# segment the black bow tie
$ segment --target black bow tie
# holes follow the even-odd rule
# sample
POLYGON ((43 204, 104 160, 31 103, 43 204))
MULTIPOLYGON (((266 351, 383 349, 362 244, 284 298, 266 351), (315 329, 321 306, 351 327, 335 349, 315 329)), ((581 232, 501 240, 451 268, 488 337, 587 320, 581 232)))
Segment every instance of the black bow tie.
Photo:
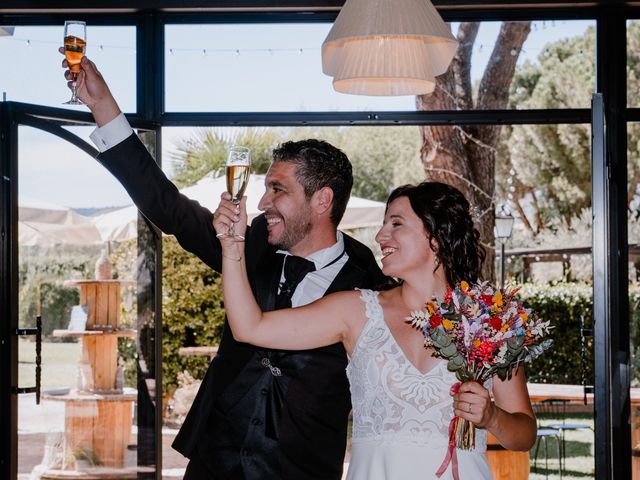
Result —
POLYGON ((286 255, 284 262, 284 281, 280 286, 280 291, 277 298, 276 307, 278 309, 291 307, 291 298, 297 286, 307 274, 316 270, 314 263, 304 258, 292 255, 286 255))

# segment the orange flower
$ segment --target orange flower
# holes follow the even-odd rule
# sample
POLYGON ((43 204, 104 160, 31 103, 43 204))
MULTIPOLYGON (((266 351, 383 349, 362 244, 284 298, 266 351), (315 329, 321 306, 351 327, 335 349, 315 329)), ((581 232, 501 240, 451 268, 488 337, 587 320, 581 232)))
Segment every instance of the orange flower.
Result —
POLYGON ((469 284, 465 281, 461 281, 460 286, 463 292, 467 292, 469 288, 469 284))
POLYGON ((442 324, 445 329, 449 330, 453 329, 454 325, 453 324, 450 320, 446 319, 444 319, 443 321, 442 319, 442 324))
POLYGON ((503 305, 503 302, 502 295, 500 291, 499 290, 493 298, 492 297, 492 302, 496 305, 500 307, 504 306, 503 305))

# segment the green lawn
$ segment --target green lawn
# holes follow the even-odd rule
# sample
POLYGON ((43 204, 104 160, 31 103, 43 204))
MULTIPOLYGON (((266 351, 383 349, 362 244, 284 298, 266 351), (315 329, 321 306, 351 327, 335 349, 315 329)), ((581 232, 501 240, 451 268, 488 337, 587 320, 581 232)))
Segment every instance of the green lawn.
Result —
MULTIPOLYGON (((565 436, 566 457, 563 469, 563 479, 587 479, 594 478, 594 434, 592 429, 580 429, 582 430, 566 431, 565 436)), ((554 480, 559 480, 557 450, 555 439, 551 437, 548 441, 548 472, 545 468, 544 452, 541 444, 538 454, 538 472, 534 473, 533 464, 533 455, 535 448, 531 451, 531 480, 542 480, 546 478, 554 480)), ((566 423, 583 424, 590 425, 593 429, 593 414, 572 414, 566 419, 566 423)), ((553 423, 559 420, 543 418, 543 423, 553 423)))
MULTIPOLYGON (((70 343, 58 343, 42 342, 42 370, 41 381, 43 390, 56 387, 75 387, 77 380, 77 367, 81 354, 81 346, 80 342, 70 343)), ((35 385, 35 342, 21 339, 19 343, 19 384, 22 388, 35 385)))

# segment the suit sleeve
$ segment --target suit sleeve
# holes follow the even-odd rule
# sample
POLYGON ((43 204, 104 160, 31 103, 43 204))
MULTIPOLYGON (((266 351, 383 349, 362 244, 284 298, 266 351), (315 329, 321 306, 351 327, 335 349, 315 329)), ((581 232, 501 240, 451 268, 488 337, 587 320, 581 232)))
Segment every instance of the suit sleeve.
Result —
POLYGON ((221 248, 212 224, 213 214, 207 209, 179 192, 177 188, 166 176, 158 166, 136 135, 132 134, 127 139, 98 156, 99 162, 120 181, 142 214, 166 234, 174 235, 183 248, 199 257, 206 264, 217 271, 221 271, 221 248))

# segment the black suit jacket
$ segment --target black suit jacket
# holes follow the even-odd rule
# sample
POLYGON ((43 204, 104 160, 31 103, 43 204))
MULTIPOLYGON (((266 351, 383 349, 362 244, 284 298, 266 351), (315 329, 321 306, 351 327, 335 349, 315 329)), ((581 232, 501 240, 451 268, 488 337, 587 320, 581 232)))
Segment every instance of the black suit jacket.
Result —
MULTIPOLYGON (((350 410, 350 394, 345 372, 346 354, 341 344, 300 352, 270 351, 235 341, 226 323, 219 348, 207 372, 189 413, 172 446, 189 458, 196 454, 210 468, 214 478, 279 479, 340 479, 346 443, 347 416, 350 410)), ((221 250, 212 225, 212 212, 182 195, 157 166, 137 137, 133 135, 97 158, 124 186, 141 212, 165 233, 175 235, 180 244, 216 271, 221 271, 221 250)), ((262 215, 253 220, 246 234, 245 252, 249 279, 258 303, 264 311, 273 310, 283 260, 267 242, 266 221, 262 215)), ((380 286, 385 280, 370 250, 345 234, 345 248, 349 259, 328 289, 328 293, 360 287, 371 288, 380 286)))

